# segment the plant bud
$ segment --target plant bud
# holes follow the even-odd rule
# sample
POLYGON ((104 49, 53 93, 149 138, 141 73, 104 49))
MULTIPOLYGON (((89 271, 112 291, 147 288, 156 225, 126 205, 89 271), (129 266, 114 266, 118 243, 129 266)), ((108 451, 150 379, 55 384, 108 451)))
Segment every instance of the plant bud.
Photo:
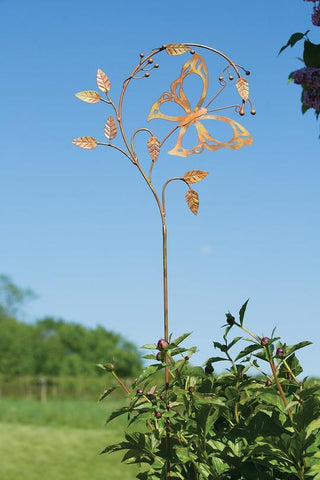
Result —
POLYGON ((207 364, 204 369, 205 373, 208 375, 212 374, 214 370, 211 363, 207 363, 207 364))
POLYGON ((278 349, 277 347, 276 353, 276 357, 280 358, 283 357, 284 353, 283 349, 280 347, 278 349))
POLYGON ((266 346, 268 344, 269 338, 265 336, 263 337, 262 337, 260 342, 262 346, 266 346))
POLYGON ((268 387, 272 385, 272 381, 269 379, 267 379, 265 383, 265 387, 266 386, 268 387))
POLYGON ((143 395, 143 390, 141 389, 137 389, 136 394, 140 396, 143 395))
POLYGON ((188 389, 189 392, 192 393, 194 392, 195 388, 194 386, 189 386, 188 389))
POLYGON ((156 411, 155 413, 155 417, 159 419, 160 418, 162 417, 162 413, 160 411, 156 411))
POLYGON ((226 314, 227 319, 227 323, 231 326, 234 325, 235 321, 234 315, 233 317, 229 312, 228 314, 226 314))
POLYGON ((166 340, 162 338, 160 339, 159 340, 157 344, 157 349, 161 351, 168 347, 169 345, 167 341, 168 340, 166 340))
POLYGON ((163 357, 162 353, 163 352, 159 351, 156 356, 156 360, 161 361, 162 361, 163 357))

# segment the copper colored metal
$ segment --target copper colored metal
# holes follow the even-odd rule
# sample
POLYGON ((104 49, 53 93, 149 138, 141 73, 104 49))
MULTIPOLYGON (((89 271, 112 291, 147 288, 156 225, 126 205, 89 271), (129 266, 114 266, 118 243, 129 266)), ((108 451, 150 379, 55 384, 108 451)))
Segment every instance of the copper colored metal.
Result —
MULTIPOLYGON (((226 117, 212 115, 208 114, 207 106, 211 104, 213 99, 210 100, 206 106, 203 106, 207 94, 209 79, 206 65, 200 54, 195 53, 182 67, 180 77, 171 84, 170 91, 164 92, 156 102, 152 106, 147 120, 158 119, 162 119, 174 122, 178 122, 180 129, 176 145, 167 153, 174 155, 185 157, 194 154, 202 153, 205 148, 209 150, 214 151, 224 147, 234 149, 238 149, 245 145, 250 145, 253 141, 248 131, 237 122, 226 117), (202 80, 202 90, 196 106, 192 109, 189 101, 184 91, 183 84, 186 78, 193 74, 197 75, 202 80), (223 122, 229 125, 232 130, 232 137, 227 141, 220 141, 212 136, 200 120, 214 120, 223 122), (187 149, 183 147, 183 138, 188 129, 192 124, 197 130, 197 143, 193 148, 187 149), (165 114, 161 112, 161 106, 167 102, 171 102, 182 108, 186 114, 174 116, 165 114)), ((247 82, 245 79, 239 78, 238 82, 241 82, 241 93, 245 88, 247 82)))
MULTIPOLYGON (((169 342, 168 301, 167 230, 166 221, 165 191, 168 184, 176 180, 183 181, 188 188, 185 199, 191 211, 197 215, 199 204, 199 196, 191 185, 205 178, 208 172, 194 170, 187 172, 181 177, 171 177, 164 183, 161 194, 158 194, 152 182, 152 173, 155 162, 159 162, 162 146, 178 130, 178 135, 175 146, 167 153, 182 157, 203 153, 204 150, 213 151, 223 148, 237 149, 252 144, 252 138, 246 128, 240 125, 237 121, 221 115, 213 115, 212 112, 231 110, 242 116, 245 112, 245 104, 249 103, 252 115, 256 113, 249 97, 249 85, 246 79, 240 75, 239 68, 248 76, 248 71, 234 62, 222 52, 206 45, 191 43, 172 43, 155 49, 146 55, 140 52, 140 60, 123 84, 118 104, 114 103, 110 96, 111 82, 105 73, 99 69, 97 73, 97 86, 106 95, 106 99, 102 98, 99 93, 91 90, 77 93, 78 98, 88 103, 104 102, 114 110, 115 119, 109 115, 105 128, 105 134, 109 142, 98 141, 93 137, 79 137, 72 142, 81 148, 94 149, 98 144, 111 147, 123 154, 139 171, 153 195, 160 214, 162 226, 163 290, 163 315, 164 337, 169 342), (162 140, 157 138, 152 129, 140 126, 132 134, 129 141, 123 125, 123 106, 125 94, 130 83, 135 80, 151 76, 151 72, 159 67, 159 63, 154 63, 154 57, 162 52, 176 56, 192 54, 182 66, 180 76, 171 83, 170 90, 165 92, 153 103, 147 120, 161 119, 169 121, 171 125, 168 132, 162 140), (209 76, 206 63, 196 49, 203 49, 218 55, 226 61, 226 66, 217 80, 220 86, 219 90, 208 99, 209 76), (234 103, 207 110, 223 92, 228 84, 224 76, 226 72, 229 82, 236 76, 235 87, 241 104, 234 103), (141 166, 134 144, 136 135, 142 132, 147 135, 147 149, 151 160, 148 172, 141 166), (196 105, 193 109, 184 90, 184 83, 189 75, 195 75, 202 81, 196 105), (230 126, 230 138, 226 141, 219 140, 214 133, 218 121, 230 126), (193 148, 184 148, 183 143, 184 137, 189 127, 195 127, 197 139, 193 148), (166 115, 161 109, 166 102, 176 105, 178 111, 182 109, 184 114, 166 115), (203 124, 203 120, 214 120, 208 131, 203 124), (122 146, 113 143, 119 130, 122 146)), ((166 464, 166 478, 170 479, 170 435, 168 422, 166 424, 166 442, 168 457, 166 464)), ((165 381, 167 396, 167 409, 169 410, 168 396, 169 374, 168 356, 166 354, 165 381)))

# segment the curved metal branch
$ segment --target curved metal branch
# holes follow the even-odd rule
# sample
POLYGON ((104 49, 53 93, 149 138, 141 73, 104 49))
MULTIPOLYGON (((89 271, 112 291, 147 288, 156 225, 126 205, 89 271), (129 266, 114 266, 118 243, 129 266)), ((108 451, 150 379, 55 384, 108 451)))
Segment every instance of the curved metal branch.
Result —
POLYGON ((132 150, 131 149, 125 134, 122 119, 122 109, 124 96, 128 86, 130 82, 133 78, 136 73, 138 73, 142 66, 154 55, 160 52, 161 50, 162 49, 158 49, 150 53, 141 61, 138 64, 133 70, 129 77, 124 81, 122 89, 120 96, 118 108, 118 119, 120 131, 125 144, 128 150, 132 156, 132 158, 135 158, 132 150))
POLYGON ((97 142, 98 145, 101 145, 111 147, 119 151, 124 155, 133 163, 135 162, 132 159, 124 150, 117 146, 113 144, 104 142, 97 142))
POLYGON ((207 113, 209 113, 222 110, 232 108, 234 108, 236 112, 240 112, 239 111, 241 107, 240 105, 235 104, 233 105, 226 106, 224 107, 220 107, 213 109, 207 111, 207 113))
POLYGON ((211 47, 205 45, 192 43, 186 42, 181 42, 185 45, 192 47, 196 47, 205 49, 213 52, 219 55, 225 59, 234 69, 238 77, 240 78, 241 76, 238 69, 236 64, 226 55, 218 50, 211 47))
POLYGON ((182 177, 173 177, 169 179, 165 182, 165 183, 162 190, 162 208, 164 216, 166 215, 165 200, 165 190, 167 186, 170 182, 178 180, 183 181, 188 187, 190 191, 191 189, 191 188, 188 182, 182 177))
POLYGON ((106 103, 110 104, 113 108, 115 112, 117 119, 119 122, 119 118, 118 111, 114 103, 110 97, 108 92, 106 92, 106 97, 107 95, 108 101, 106 103))
POLYGON ((225 82, 223 83, 221 88, 211 99, 205 106, 205 108, 209 108, 208 107, 222 92, 226 87, 227 86, 227 82, 225 82))
POLYGON ((134 154, 135 155, 134 141, 136 134, 142 131, 146 131, 147 132, 152 136, 154 135, 152 131, 150 129, 143 127, 142 127, 133 132, 132 136, 131 137, 131 147, 132 151, 134 154))
POLYGON ((160 148, 161 148, 165 141, 181 126, 179 124, 173 128, 160 143, 160 148))

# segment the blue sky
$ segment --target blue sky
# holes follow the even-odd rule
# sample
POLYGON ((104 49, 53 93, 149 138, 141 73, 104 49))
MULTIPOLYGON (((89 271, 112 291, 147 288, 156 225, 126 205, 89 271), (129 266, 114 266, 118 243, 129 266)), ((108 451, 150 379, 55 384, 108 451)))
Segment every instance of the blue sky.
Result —
MULTIPOLYGON (((198 9, 197 2, 147 1, 126 2, 80 1, 0 0, 1 87, 1 187, 0 192, 1 234, 0 238, 1 272, 10 276, 19 286, 30 286, 39 296, 27 309, 28 320, 50 315, 92 326, 99 324, 123 334, 138 345, 158 340, 162 333, 161 223, 152 196, 133 166, 114 151, 101 147, 93 151, 85 151, 72 146, 71 139, 88 134, 104 141, 103 126, 110 111, 105 104, 88 105, 75 98, 74 92, 97 88, 95 82, 97 68, 104 70, 112 81, 112 98, 117 102, 122 82, 138 61, 140 51, 146 53, 165 43, 178 42, 203 43, 221 50, 251 71, 250 87, 257 114, 254 118, 248 114, 239 121, 252 133, 254 144, 237 151, 226 149, 183 158, 162 154, 154 173, 157 189, 167 177, 193 169, 207 170, 211 174, 196 186, 200 196, 199 216, 193 217, 184 203, 184 184, 171 185, 167 195, 169 256, 169 306, 170 330, 176 335, 192 330, 191 343, 199 346, 198 362, 213 354, 212 341, 221 339, 225 311, 237 312, 249 296, 246 325, 260 335, 269 335, 274 327, 288 344, 306 339, 315 343, 300 355, 307 375, 319 375, 318 361, 320 352, 319 281, 319 127, 312 113, 300 114, 300 87, 287 84, 287 75, 301 65, 297 58, 303 53, 301 44, 277 57, 277 52, 293 32, 310 30, 310 40, 319 43, 319 31, 310 24, 311 4, 301 0, 228 2, 202 1, 198 9)), ((166 58, 164 53, 159 57, 160 69, 131 87, 124 110, 127 131, 143 126, 162 129, 160 120, 148 125, 146 119, 151 105, 178 75, 186 56, 166 58)), ((215 69, 215 58, 208 57, 209 72, 215 69)))

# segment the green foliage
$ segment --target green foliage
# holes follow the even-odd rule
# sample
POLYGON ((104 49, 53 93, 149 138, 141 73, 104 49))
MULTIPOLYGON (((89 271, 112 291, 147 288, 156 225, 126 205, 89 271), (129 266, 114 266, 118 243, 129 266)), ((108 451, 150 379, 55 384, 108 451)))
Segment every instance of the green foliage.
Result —
MULTIPOLYGON (((304 33, 298 32, 293 34, 285 45, 282 46, 278 54, 282 53, 287 47, 292 47, 301 40, 304 40, 303 58, 299 58, 304 65, 305 69, 311 68, 314 69, 320 69, 320 44, 313 44, 308 38, 309 29, 304 33)), ((302 88, 301 95, 301 108, 302 114, 306 113, 309 109, 314 109, 315 111, 316 118, 318 118, 320 113, 319 108, 319 101, 314 100, 319 97, 319 85, 304 83, 305 81, 293 77, 297 70, 290 73, 287 80, 291 83, 294 79, 296 83, 300 84, 302 88), (310 101, 310 91, 315 99, 310 101)))
POLYGON ((96 367, 97 356, 100 362, 114 361, 120 374, 125 377, 137 375, 141 369, 141 361, 136 347, 118 334, 106 330, 100 326, 90 329, 78 324, 50 318, 46 318, 38 321, 32 325, 28 325, 11 318, 3 318, 0 322, 0 374, 11 375, 71 376, 76 377, 98 375, 102 373, 96 367))
POLYGON ((291 35, 291 36, 286 44, 282 46, 278 54, 278 55, 283 52, 286 48, 291 47, 291 48, 298 42, 305 38, 307 38, 307 33, 308 35, 309 31, 308 29, 305 33, 298 32, 291 35))
MULTIPOLYGON (((186 480, 212 480, 217 478, 225 480, 286 480, 316 478, 319 472, 320 426, 320 383, 306 380, 301 381, 296 378, 303 371, 295 353, 311 342, 301 342, 292 346, 281 343, 278 338, 259 337, 243 326, 246 301, 239 313, 239 322, 229 312, 222 343, 214 341, 214 347, 220 351, 219 356, 210 358, 203 367, 190 367, 189 360, 195 349, 177 347, 184 335, 164 349, 164 358, 146 368, 134 383, 132 392, 127 397, 127 405, 113 411, 106 422, 125 415, 131 428, 122 441, 109 445, 101 452, 106 454, 123 451, 123 463, 140 464, 141 468, 136 478, 142 480, 164 480, 168 478, 186 480), (216 376, 208 366, 221 361, 228 362, 230 368, 216 376), (167 367, 169 371, 169 384, 159 382, 159 371, 167 367), (241 329, 249 338, 236 337, 230 340, 230 329, 241 329), (246 343, 241 351, 233 355, 232 348, 242 342, 246 343), (264 371, 269 366, 267 374, 259 367, 262 359, 264 371), (170 468, 170 477, 166 476, 170 468)), ((151 349, 153 344, 148 344, 146 348, 151 349)))
POLYGON ((303 60, 306 66, 306 67, 319 68, 320 68, 320 45, 314 44, 307 40, 304 43, 303 60))
POLYGON ((120 335, 106 330, 100 326, 90 329, 78 324, 55 319, 49 317, 39 320, 34 324, 26 324, 17 320, 14 316, 25 302, 35 296, 30 289, 22 289, 18 287, 5 275, 0 275, 0 374, 10 376, 32 375, 55 376, 69 376, 78 377, 98 375, 102 373, 95 366, 97 359, 101 362, 113 361, 117 365, 117 370, 123 377, 130 377, 135 376, 141 371, 142 365, 136 346, 129 342, 120 335))
POLYGON ((2 274, 0 277, 0 321, 5 317, 14 317, 21 311, 21 307, 27 302, 35 298, 35 294, 31 289, 27 288, 21 288, 14 284, 11 279, 7 276, 2 274))

